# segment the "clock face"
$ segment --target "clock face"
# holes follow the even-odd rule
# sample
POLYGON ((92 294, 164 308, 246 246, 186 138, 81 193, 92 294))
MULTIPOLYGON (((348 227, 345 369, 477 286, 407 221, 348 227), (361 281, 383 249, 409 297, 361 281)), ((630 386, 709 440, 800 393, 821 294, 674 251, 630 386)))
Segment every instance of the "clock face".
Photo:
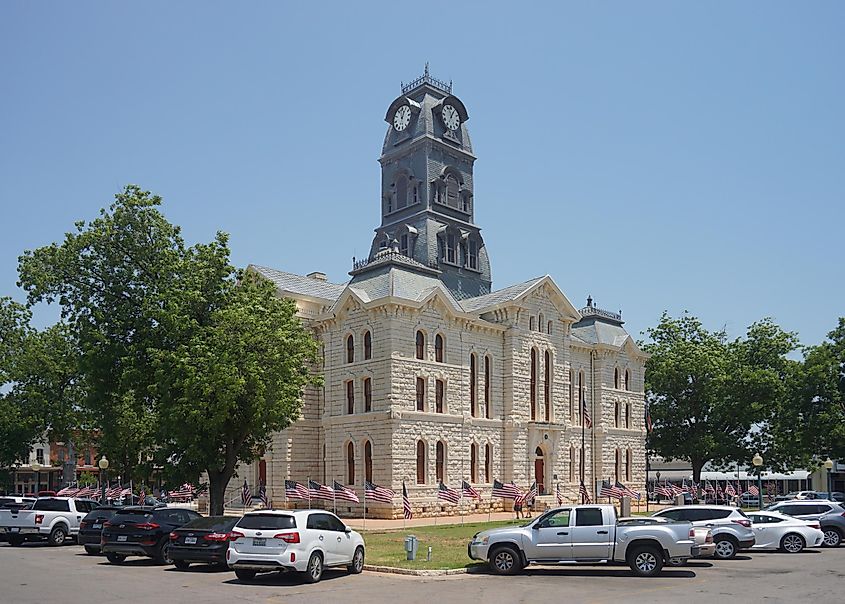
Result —
POLYGON ((404 130, 409 125, 411 118, 411 110, 407 105, 403 105, 394 114, 393 124, 395 129, 400 132, 404 130))
POLYGON ((458 129, 460 125, 460 117, 457 110, 451 105, 446 104, 442 110, 442 118, 445 125, 449 130, 453 131, 458 129))

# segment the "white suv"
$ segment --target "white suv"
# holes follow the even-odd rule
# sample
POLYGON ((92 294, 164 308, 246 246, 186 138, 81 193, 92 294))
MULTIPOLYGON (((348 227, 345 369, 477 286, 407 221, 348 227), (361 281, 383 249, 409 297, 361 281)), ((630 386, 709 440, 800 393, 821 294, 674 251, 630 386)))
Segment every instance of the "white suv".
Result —
POLYGON ((337 516, 324 510, 262 510, 245 514, 232 529, 226 558, 229 567, 233 568, 239 580, 246 581, 253 579, 258 572, 291 571, 303 572, 307 582, 314 583, 321 579, 324 567, 346 566, 350 573, 359 573, 363 570, 365 551, 364 541, 360 534, 345 526, 337 516))

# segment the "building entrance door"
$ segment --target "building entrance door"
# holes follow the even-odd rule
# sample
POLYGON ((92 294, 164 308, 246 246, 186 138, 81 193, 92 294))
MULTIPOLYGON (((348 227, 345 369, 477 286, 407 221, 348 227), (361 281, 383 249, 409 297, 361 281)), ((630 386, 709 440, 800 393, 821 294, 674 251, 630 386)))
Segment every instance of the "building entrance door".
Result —
POLYGON ((537 447, 535 451, 535 458, 534 465, 535 477, 534 477, 538 487, 538 491, 540 495, 544 495, 546 491, 544 481, 545 473, 543 451, 540 447, 537 447))

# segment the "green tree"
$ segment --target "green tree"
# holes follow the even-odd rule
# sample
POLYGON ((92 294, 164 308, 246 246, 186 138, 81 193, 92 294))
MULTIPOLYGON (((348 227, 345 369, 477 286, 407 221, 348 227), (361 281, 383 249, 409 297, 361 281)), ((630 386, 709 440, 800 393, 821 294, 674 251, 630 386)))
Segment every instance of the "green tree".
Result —
POLYGON ((30 417, 26 408, 21 405, 19 399, 12 394, 18 358, 31 331, 29 324, 31 315, 28 309, 8 298, 0 298, 0 466, 11 466, 26 459, 32 443, 37 437, 37 427, 34 418, 30 417))
POLYGON ((747 462, 762 445, 759 428, 785 396, 783 381, 793 368, 785 356, 797 346, 795 335, 784 332, 770 320, 765 319, 749 327, 746 338, 729 341, 723 331, 709 332, 698 319, 686 313, 677 319, 664 314, 658 325, 646 332, 651 340, 643 348, 652 355, 646 365, 646 388, 654 429, 649 438, 649 448, 666 459, 687 460, 692 466, 694 480, 699 481, 702 468, 708 462, 721 465, 747 462))

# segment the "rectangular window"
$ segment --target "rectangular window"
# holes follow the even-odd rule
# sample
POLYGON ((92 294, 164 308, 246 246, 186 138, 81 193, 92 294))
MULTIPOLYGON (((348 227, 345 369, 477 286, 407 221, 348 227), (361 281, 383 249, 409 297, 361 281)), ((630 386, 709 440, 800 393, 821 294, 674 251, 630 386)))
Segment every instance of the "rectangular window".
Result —
POLYGON ((478 264, 477 251, 477 242, 471 239, 468 243, 468 254, 467 263, 470 269, 477 269, 478 264))
POLYGON ((471 444, 470 474, 470 482, 474 483, 477 482, 477 463, 478 449, 476 444, 471 444))
POLYGON ((364 394, 365 412, 370 412, 372 409, 372 401, 371 378, 365 378, 363 384, 364 394))
POLYGON ((445 256, 444 260, 451 264, 457 264, 457 237, 453 234, 447 234, 445 238, 445 256))
POLYGON ((484 370, 485 374, 484 391, 484 401, 486 418, 492 418, 491 393, 491 361, 490 357, 485 357, 485 365, 484 370))
POLYGON ((475 354, 470 354, 470 381, 469 388, 470 398, 471 416, 476 418, 477 412, 477 406, 476 385, 477 379, 476 358, 475 354))
POLYGON ((40 448, 36 450, 36 459, 39 464, 43 465, 44 463, 44 449, 40 448))
POLYGON ((404 234, 400 236, 399 247, 401 255, 409 256, 409 234, 404 234))
POLYGON ((487 444, 485 448, 486 452, 485 459, 485 483, 491 483, 492 479, 492 465, 493 449, 491 444, 487 444))
POLYGON ((425 411, 425 379, 419 376, 416 380, 416 411, 425 411))
POLYGON ((346 383, 347 412, 347 414, 354 414, 354 382, 351 380, 346 383))
POLYGON ((436 380, 436 413, 444 413, 445 386, 445 383, 441 380, 436 380))

